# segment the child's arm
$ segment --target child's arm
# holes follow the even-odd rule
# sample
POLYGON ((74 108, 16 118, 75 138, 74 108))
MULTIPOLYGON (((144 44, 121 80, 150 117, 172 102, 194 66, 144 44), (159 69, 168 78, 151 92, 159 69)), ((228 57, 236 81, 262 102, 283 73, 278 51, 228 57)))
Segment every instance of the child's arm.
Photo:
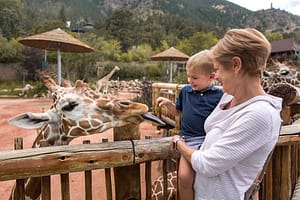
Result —
POLYGON ((175 103, 168 99, 163 97, 158 97, 158 99, 156 101, 159 106, 160 107, 165 106, 171 114, 175 116, 180 114, 180 113, 176 108, 175 103))

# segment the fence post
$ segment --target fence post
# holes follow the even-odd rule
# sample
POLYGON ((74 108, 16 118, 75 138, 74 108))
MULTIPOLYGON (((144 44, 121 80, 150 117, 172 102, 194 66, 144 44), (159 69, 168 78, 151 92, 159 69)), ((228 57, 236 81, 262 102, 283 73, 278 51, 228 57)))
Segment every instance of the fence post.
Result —
MULTIPOLYGON (((87 170, 84 172, 85 176, 85 200, 92 200, 92 172, 91 170, 87 170)), ((90 140, 85 140, 84 139, 83 144, 90 144, 90 140)))
MULTIPOLYGON (((25 180, 23 179, 17 179, 16 182, 15 188, 12 194, 11 192, 11 195, 13 195, 9 198, 11 199, 20 200, 24 200, 25 198, 25 187, 24 189, 25 180)), ((23 139, 21 138, 15 138, 14 141, 14 148, 15 150, 22 149, 23 149, 23 139)))
MULTIPOLYGON (((133 164, 135 165, 114 168, 115 191, 116 200, 129 200, 127 199, 135 200, 139 200, 141 199, 141 195, 140 172, 140 165, 138 164, 133 164)), ((114 140, 116 141, 127 140, 136 140, 140 139, 139 125, 127 125, 122 127, 116 128, 114 128, 114 140)))
MULTIPOLYGON (((152 199, 151 198, 152 193, 151 186, 152 186, 151 179, 151 161, 147 161, 145 164, 145 174, 146 190, 146 200, 152 199)), ((152 139, 152 136, 151 135, 147 135, 146 134, 145 139, 150 139, 148 140, 152 139)))
MULTIPOLYGON (((112 190, 111 175, 111 168, 105 168, 105 176, 106 192, 107 200, 112 200, 112 190)), ((102 143, 107 142, 108 142, 108 138, 103 138, 102 141, 102 143)))

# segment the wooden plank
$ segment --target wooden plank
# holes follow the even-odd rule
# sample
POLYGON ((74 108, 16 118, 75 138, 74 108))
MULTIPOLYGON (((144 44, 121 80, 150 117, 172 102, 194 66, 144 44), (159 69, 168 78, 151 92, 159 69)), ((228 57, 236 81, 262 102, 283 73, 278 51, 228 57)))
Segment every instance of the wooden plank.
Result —
POLYGON ((299 135, 300 133, 300 124, 296 123, 295 124, 282 126, 281 127, 280 135, 282 136, 285 135, 299 135))
POLYGON ((273 164, 271 163, 273 162, 272 159, 271 159, 268 165, 265 176, 264 177, 262 184, 262 188, 260 192, 261 194, 260 199, 268 200, 272 200, 273 199, 272 194, 273 196, 272 186, 273 180, 272 173, 273 175, 272 166, 273 164))
POLYGON ((88 200, 92 200, 92 171, 90 170, 88 170, 84 172, 85 176, 85 199, 88 200))
POLYGON ((298 146, 297 144, 293 144, 292 146, 291 144, 291 156, 290 154, 291 160, 291 188, 292 192, 294 189, 294 185, 295 187, 298 177, 298 146))
POLYGON ((273 180, 272 184, 273 200, 282 200, 280 199, 281 193, 281 187, 282 175, 281 177, 282 171, 282 161, 281 163, 282 155, 282 147, 276 147, 274 151, 273 158, 272 156, 273 168, 273 180))
POLYGON ((105 168, 105 176, 106 192, 107 200, 112 200, 112 190, 111 175, 111 169, 109 168, 105 168))
POLYGON ((61 174, 80 171, 108 168, 111 167, 132 165, 134 163, 138 164, 147 161, 151 161, 165 159, 172 156, 172 150, 169 143, 170 139, 168 136, 164 138, 156 138, 149 140, 134 140, 135 151, 133 151, 133 146, 131 141, 122 141, 103 143, 85 145, 81 144, 66 146, 47 147, 8 151, 0 151, 0 181, 10 180, 29 177, 38 177, 56 174, 61 174))
POLYGON ((43 176, 41 179, 42 188, 41 191, 41 200, 51 200, 51 185, 50 180, 51 180, 50 176, 43 176))
MULTIPOLYGON (((112 200, 112 188, 111 177, 112 179, 111 174, 111 169, 109 168, 105 168, 105 180, 106 190, 106 194, 107 200, 112 200)), ((103 143, 108 142, 108 138, 102 138, 102 141, 103 143)))
POLYGON ((288 135, 284 136, 280 136, 276 145, 278 146, 282 146, 294 144, 300 144, 300 138, 299 136, 291 135, 288 135))
POLYGON ((60 175, 61 183, 61 199, 64 200, 70 200, 70 188, 69 179, 69 175, 67 172, 66 174, 62 174, 60 175))
MULTIPOLYGON (((87 170, 84 172, 85 176, 85 200, 92 200, 92 172, 91 170, 87 170)), ((85 140, 84 139, 83 144, 90 144, 90 140, 85 140)))
POLYGON ((291 166, 291 146, 283 146, 282 149, 282 165, 281 184, 281 188, 280 199, 283 200, 289 200, 291 196, 291 170, 290 172, 291 166))
MULTIPOLYGON (((17 179, 16 182, 15 188, 13 192, 14 192, 13 196, 14 198, 12 199, 17 200, 24 200, 25 198, 25 179, 17 179)), ((23 149, 23 139, 19 137, 20 138, 15 138, 14 141, 14 146, 15 150, 18 150, 23 149)))
MULTIPOLYGON (((146 191, 146 200, 150 200, 151 199, 152 191, 152 187, 151 170, 151 161, 146 161, 145 166, 145 175, 146 191)), ((146 141, 148 138, 149 140, 153 137, 150 135, 146 135, 145 137, 146 141)))
MULTIPOLYGON (((140 165, 136 163, 135 142, 131 141, 132 148, 134 149, 133 154, 133 165, 129 166, 119 167, 115 167, 114 170, 115 190, 115 194, 116 200, 135 199, 141 199, 141 193, 140 170, 140 165)), ((114 139, 115 141, 126 140, 139 140, 140 138, 139 126, 131 124, 126 126, 118 128, 114 128, 114 139)))

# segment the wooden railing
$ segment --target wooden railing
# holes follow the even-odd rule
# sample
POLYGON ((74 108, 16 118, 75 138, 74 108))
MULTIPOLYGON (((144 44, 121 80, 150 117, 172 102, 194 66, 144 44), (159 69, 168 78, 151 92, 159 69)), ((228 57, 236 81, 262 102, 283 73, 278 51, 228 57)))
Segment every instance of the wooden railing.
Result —
MULTIPOLYGON (((162 160, 173 157, 173 152, 169 144, 170 138, 161 138, 157 139, 133 140, 110 142, 91 144, 83 144, 67 146, 45 147, 19 150, 5 151, 0 152, 0 181, 15 180, 24 185, 23 179, 31 177, 42 177, 42 200, 51 199, 50 186, 50 175, 61 174, 61 186, 62 190, 61 195, 61 200, 70 199, 69 188, 69 173, 82 171, 85 172, 85 186, 86 199, 92 199, 92 187, 91 170, 102 169, 106 169, 125 166, 131 166, 146 163, 145 175, 146 179, 146 199, 151 199, 151 161, 162 160)), ((110 177, 106 177, 107 184, 106 191, 108 191, 107 199, 112 199, 110 177)), ((22 188, 18 191, 25 192, 22 188)), ((125 194, 129 191, 123 191, 125 194)))

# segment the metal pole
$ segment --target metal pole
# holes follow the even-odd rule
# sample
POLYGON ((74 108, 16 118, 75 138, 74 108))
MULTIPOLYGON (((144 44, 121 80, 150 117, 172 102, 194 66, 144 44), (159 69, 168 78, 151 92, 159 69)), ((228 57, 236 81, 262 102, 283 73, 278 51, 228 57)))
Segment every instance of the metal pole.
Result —
POLYGON ((58 85, 61 85, 61 52, 59 48, 57 51, 57 58, 58 72, 58 85))
POLYGON ((170 61, 170 78, 169 82, 172 83, 173 69, 173 63, 174 62, 170 61))

